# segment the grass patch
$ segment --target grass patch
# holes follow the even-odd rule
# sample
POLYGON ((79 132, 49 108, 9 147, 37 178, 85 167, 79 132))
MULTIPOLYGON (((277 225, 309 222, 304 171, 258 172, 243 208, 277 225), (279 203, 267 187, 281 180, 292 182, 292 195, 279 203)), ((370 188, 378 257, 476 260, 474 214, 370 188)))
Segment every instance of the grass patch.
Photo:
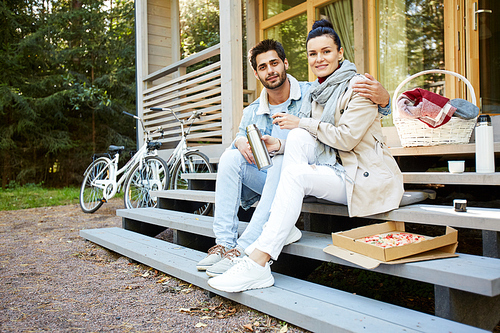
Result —
MULTIPOLYGON (((21 186, 13 182, 5 189, 0 188, 0 211, 9 210, 17 210, 31 208, 67 205, 79 203, 80 186, 67 187, 61 188, 45 188, 40 184, 28 184, 21 186)), ((115 198, 123 198, 123 193, 116 193, 115 198)))
POLYGON ((7 189, 0 188, 0 210, 15 210, 40 207, 65 205, 78 203, 80 187, 51 188, 45 188, 39 184, 29 184, 22 186, 15 184, 10 184, 7 189))

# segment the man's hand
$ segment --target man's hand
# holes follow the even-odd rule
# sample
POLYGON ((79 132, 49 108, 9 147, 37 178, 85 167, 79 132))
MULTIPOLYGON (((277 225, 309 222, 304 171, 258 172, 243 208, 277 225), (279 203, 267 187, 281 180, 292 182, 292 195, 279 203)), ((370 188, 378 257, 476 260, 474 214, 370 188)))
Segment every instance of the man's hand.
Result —
POLYGON ((263 135, 262 138, 263 142, 265 143, 266 147, 269 152, 277 151, 281 148, 281 144, 279 139, 276 138, 268 135, 263 135))
POLYGON ((247 162, 251 164, 255 164, 255 162, 254 157, 247 139, 244 137, 240 137, 235 143, 236 148, 237 148, 246 160, 247 162))
POLYGON ((285 113, 277 113, 273 115, 272 116, 273 120, 273 124, 279 125, 281 130, 282 129, 293 129, 298 127, 300 120, 300 118, 296 116, 285 113))
POLYGON ((390 96, 386 89, 371 75, 365 72, 365 79, 361 79, 353 84, 353 90, 359 93, 359 95, 365 97, 369 99, 374 103, 383 107, 385 107, 389 104, 390 96))

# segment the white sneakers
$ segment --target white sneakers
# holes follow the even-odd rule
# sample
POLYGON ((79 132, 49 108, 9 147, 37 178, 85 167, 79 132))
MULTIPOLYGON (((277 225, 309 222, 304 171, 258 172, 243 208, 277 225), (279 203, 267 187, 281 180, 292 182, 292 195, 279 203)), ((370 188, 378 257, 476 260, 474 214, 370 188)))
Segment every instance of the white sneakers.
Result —
MULTIPOLYGON (((221 260, 213 263, 211 266, 206 268, 206 272, 208 276, 213 277, 217 276, 225 272, 235 264, 234 258, 240 258, 245 256, 245 251, 239 244, 236 248, 226 251, 221 260)), ((285 241, 284 245, 288 245, 292 243, 296 242, 301 239, 302 233, 298 228, 294 226, 288 235, 285 241)))
POLYGON ((206 274, 211 277, 217 276, 225 272, 235 264, 234 259, 243 257, 245 254, 244 249, 238 245, 237 247, 225 252, 224 258, 210 267, 206 269, 206 274))
POLYGON ((208 254, 205 258, 198 262, 197 266, 197 270, 202 271, 206 270, 213 265, 222 260, 227 250, 224 246, 220 245, 215 245, 208 250, 208 254))
MULTIPOLYGON (((206 270, 206 274, 213 278, 208 280, 208 283, 212 288, 227 292, 239 292, 251 289, 256 289, 269 287, 274 284, 274 279, 271 273, 270 264, 268 263, 263 267, 258 264, 246 256, 244 249, 240 245, 230 250, 221 245, 217 245, 209 249, 207 257, 200 261, 197 265, 197 270, 206 270)), ((288 245, 297 241, 301 238, 302 234, 300 230, 294 226, 287 237, 284 245, 288 245)))
POLYGON ((235 261, 235 265, 233 266, 223 274, 212 278, 208 280, 208 285, 215 289, 227 292, 239 292, 252 289, 256 289, 269 287, 274 284, 274 279, 271 273, 269 262, 263 267, 258 264, 248 257, 246 257, 232 259, 235 261))

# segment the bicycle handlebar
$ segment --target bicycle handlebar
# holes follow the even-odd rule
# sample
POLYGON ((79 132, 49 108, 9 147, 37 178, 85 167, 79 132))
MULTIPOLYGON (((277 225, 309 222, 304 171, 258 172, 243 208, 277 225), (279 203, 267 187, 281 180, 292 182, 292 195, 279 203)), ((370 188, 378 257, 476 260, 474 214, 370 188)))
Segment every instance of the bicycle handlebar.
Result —
POLYGON ((145 128, 144 124, 141 118, 137 116, 132 114, 125 111, 122 111, 123 114, 130 116, 138 120, 141 124, 142 128, 145 133, 148 133, 145 128))
POLYGON ((140 118, 135 115, 130 113, 129 113, 125 111, 122 111, 123 114, 127 115, 136 119, 138 119, 140 118))
POLYGON ((184 120, 179 119, 175 112, 171 109, 169 108, 153 107, 149 109, 153 111, 167 111, 171 112, 178 122, 179 121, 182 125, 191 121, 195 118, 199 118, 203 113, 202 111, 198 110, 193 111, 191 115, 188 119, 184 120))
POLYGON ((191 115, 186 121, 187 122, 188 122, 195 118, 199 118, 203 113, 202 111, 196 110, 197 111, 193 111, 191 115))

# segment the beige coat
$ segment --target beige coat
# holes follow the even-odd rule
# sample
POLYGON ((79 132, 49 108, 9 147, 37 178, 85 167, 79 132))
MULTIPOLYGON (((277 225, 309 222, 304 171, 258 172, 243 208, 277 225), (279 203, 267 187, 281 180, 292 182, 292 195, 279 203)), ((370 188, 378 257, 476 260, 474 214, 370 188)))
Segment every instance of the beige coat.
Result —
POLYGON ((399 207, 404 191, 402 174, 396 162, 389 151, 383 140, 378 107, 368 99, 360 96, 352 90, 352 80, 349 88, 339 99, 335 113, 335 125, 318 121, 324 109, 313 101, 312 108, 312 118, 301 119, 299 126, 307 130, 320 141, 337 149, 347 174, 346 181, 346 188, 349 216, 365 216, 385 212, 399 207))

